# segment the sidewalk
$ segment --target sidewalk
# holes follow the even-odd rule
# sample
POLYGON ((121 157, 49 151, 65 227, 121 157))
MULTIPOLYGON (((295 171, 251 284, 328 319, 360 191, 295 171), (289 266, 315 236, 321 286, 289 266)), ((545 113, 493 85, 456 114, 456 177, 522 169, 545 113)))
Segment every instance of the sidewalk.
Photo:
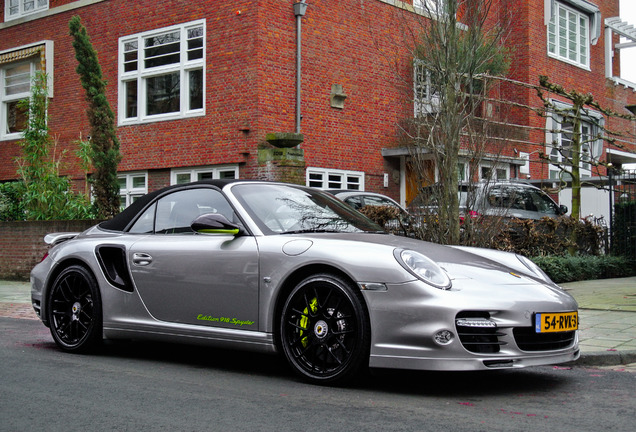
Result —
POLYGON ((565 283, 560 285, 575 298, 579 304, 579 343, 582 355, 576 364, 595 366, 606 366, 636 363, 636 277, 598 280, 565 283))
MULTIPOLYGON (((581 357, 575 364, 591 366, 602 366, 625 365, 636 362, 636 277, 587 281, 562 284, 563 288, 573 296, 579 304, 579 337, 581 357)), ((0 281, 0 317, 7 317, 25 319, 38 319, 30 303, 30 283, 22 282, 0 281)))

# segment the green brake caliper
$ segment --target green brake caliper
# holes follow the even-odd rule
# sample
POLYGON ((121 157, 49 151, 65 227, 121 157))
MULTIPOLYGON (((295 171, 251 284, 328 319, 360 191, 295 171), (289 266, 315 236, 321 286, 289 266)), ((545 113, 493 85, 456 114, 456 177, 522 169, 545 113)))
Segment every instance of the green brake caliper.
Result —
MULTIPOLYGON (((306 307, 303 312, 303 315, 300 320, 300 326, 303 330, 300 331, 301 341, 303 347, 307 347, 308 341, 308 336, 303 337, 304 330, 308 330, 307 329, 309 323, 309 319, 308 315, 309 311, 306 307)), ((309 302, 309 307, 314 315, 317 311, 317 307, 318 303, 316 296, 309 302)))

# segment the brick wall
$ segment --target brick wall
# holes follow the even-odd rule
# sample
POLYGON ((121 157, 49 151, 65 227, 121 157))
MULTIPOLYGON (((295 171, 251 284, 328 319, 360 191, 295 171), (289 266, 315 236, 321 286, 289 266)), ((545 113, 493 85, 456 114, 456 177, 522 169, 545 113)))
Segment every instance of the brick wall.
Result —
MULTIPOLYGON (((258 163, 258 150, 266 145, 265 133, 295 131, 295 70, 296 28, 292 5, 295 0, 200 0, 196 2, 175 2, 171 0, 110 0, 55 14, 21 24, 0 29, 0 52, 44 40, 54 40, 54 95, 49 109, 51 134, 58 139, 57 155, 65 151, 61 173, 81 181, 84 175, 74 155, 74 141, 89 134, 84 93, 75 70, 77 63, 68 33, 68 20, 78 14, 86 26, 108 83, 107 96, 115 112, 118 108, 118 38, 204 18, 206 23, 206 81, 205 116, 122 126, 118 127, 122 156, 119 172, 149 171, 149 191, 168 184, 170 168, 238 164, 241 178, 275 177, 275 170, 258 163)), ((419 29, 418 17, 400 7, 403 3, 384 0, 357 1, 325 0, 311 3, 302 22, 302 130, 305 140, 302 144, 306 167, 365 171, 365 188, 399 198, 399 185, 392 181, 385 189, 382 175, 399 172, 398 162, 381 156, 381 149, 398 146, 399 123, 413 114, 410 60, 413 43, 410 30, 419 29), (341 110, 330 106, 329 97, 333 84, 341 84, 347 97, 341 110)), ((547 56, 543 1, 496 0, 497 19, 510 20, 508 42, 514 56, 509 77, 536 85, 540 73, 570 89, 592 92, 601 105, 623 113, 624 105, 633 103, 635 92, 610 85, 604 78, 604 37, 591 47, 592 64, 588 71, 547 56)), ((530 112, 504 107, 501 120, 527 126, 504 150, 503 156, 516 157, 515 149, 532 154, 532 179, 547 177, 545 165, 537 163, 545 136, 545 120, 530 112)), ((21 153, 17 141, 5 141, 0 144, 0 181, 16 178, 16 167, 13 161, 21 153)), ((495 95, 535 107, 540 103, 534 91, 502 84, 495 95)), ((601 9, 603 18, 618 15, 618 0, 594 1, 601 9)), ((72 1, 50 0, 51 9, 72 1)))
POLYGON ((97 223, 93 220, 76 220, 74 221, 40 221, 0 222, 0 279, 23 280, 28 280, 31 269, 42 259, 48 248, 42 239, 46 234, 54 232, 81 232, 97 223))
MULTIPOLYGON (((255 177, 259 172, 257 154, 267 132, 294 132, 295 114, 295 19, 291 0, 235 1, 202 0, 198 2, 181 2, 178 8, 168 0, 137 0, 134 5, 124 0, 112 0, 49 16, 0 30, 0 51, 44 40, 54 40, 54 95, 49 109, 51 133, 58 139, 58 153, 65 151, 61 174, 81 180, 82 172, 74 156, 74 141, 89 134, 84 93, 75 70, 77 63, 68 33, 68 22, 73 15, 79 15, 98 54, 104 77, 108 81, 107 96, 113 109, 117 111, 118 75, 118 37, 200 19, 206 19, 206 115, 201 117, 123 126, 118 128, 123 158, 119 166, 121 172, 239 163, 241 178, 255 177)), ((380 148, 395 146, 395 121, 413 111, 398 88, 409 61, 404 55, 405 46, 388 32, 377 32, 377 23, 385 23, 386 28, 400 27, 410 14, 383 1, 365 2, 354 7, 348 2, 329 0, 312 4, 303 20, 303 145, 307 166, 366 171, 367 189, 382 189, 383 174, 395 170, 381 157, 380 148), (329 100, 332 84, 342 84, 347 97, 344 109, 331 108, 329 100), (399 57, 403 63, 396 67, 399 57)), ((16 166, 12 161, 20 152, 17 141, 4 141, 2 145, 0 180, 15 179, 16 166)), ((59 0, 51 3, 51 9, 64 3, 59 0)), ((398 195, 398 187, 392 185, 392 195, 398 195)))

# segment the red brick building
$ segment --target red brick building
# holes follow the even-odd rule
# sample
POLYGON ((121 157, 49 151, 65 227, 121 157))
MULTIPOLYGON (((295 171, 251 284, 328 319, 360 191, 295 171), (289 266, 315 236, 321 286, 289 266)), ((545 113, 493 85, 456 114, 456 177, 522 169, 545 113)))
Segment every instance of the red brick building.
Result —
MULTIPOLYGON (((196 2, 169 0, 4 0, 4 15, 0 27, 0 181, 15 180, 21 124, 15 101, 28 95, 30 78, 39 67, 48 71, 51 83, 50 129, 64 155, 61 173, 81 183, 84 174, 74 155, 74 141, 89 134, 84 93, 75 70, 77 64, 67 25, 72 16, 79 15, 96 49, 108 87, 107 96, 115 113, 123 158, 119 166, 123 196, 128 203, 137 196, 169 184, 207 178, 252 178, 282 180, 322 187, 353 188, 382 192, 404 202, 413 198, 407 190, 406 162, 409 153, 400 148, 397 124, 414 113, 412 84, 413 62, 401 38, 412 21, 422 18, 421 0, 308 0, 306 10, 294 0, 200 0, 196 2), (300 104, 297 112, 297 55, 300 51, 300 104)), ((626 107, 636 105, 636 84, 619 80, 618 50, 614 49, 619 34, 635 42, 636 34, 618 20, 618 0, 498 0, 494 17, 512 13, 512 28, 507 42, 514 50, 510 79, 537 85, 539 75, 546 75, 555 83, 584 92, 591 92, 602 106, 627 115, 626 107)), ((546 142, 562 142, 560 137, 546 136, 553 127, 535 113, 519 111, 509 118, 522 131, 506 144, 500 177, 550 179, 550 166, 538 159, 538 150, 551 154, 546 142)), ((591 149, 594 157, 604 161, 610 153, 614 164, 633 162, 634 137, 624 139, 624 148, 609 148, 601 142, 591 149)), ((533 89, 502 85, 497 88, 500 97, 535 107, 541 105, 533 89)), ((605 125, 623 127, 629 123, 608 118, 605 125)))

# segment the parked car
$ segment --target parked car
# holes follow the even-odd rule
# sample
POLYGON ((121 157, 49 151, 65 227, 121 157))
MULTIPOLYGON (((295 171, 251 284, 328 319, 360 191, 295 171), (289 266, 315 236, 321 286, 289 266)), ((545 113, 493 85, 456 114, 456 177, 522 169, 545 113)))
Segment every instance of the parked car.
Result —
MULTIPOLYGON (((510 181, 486 182, 482 181, 475 183, 460 183, 458 192, 459 198, 460 214, 464 217, 498 216, 523 219, 540 219, 544 217, 557 217, 567 213, 568 209, 565 205, 558 205, 550 196, 540 189, 530 184, 510 181)), ((435 212, 437 205, 436 193, 439 188, 437 184, 423 189, 409 207, 425 212, 435 212)))
POLYGON ((44 238, 52 246, 46 258, 31 271, 32 305, 61 351, 85 353, 105 339, 149 339, 157 341, 186 342, 274 353, 280 351, 297 374, 313 383, 338 383, 350 378, 364 367, 441 370, 485 370, 553 364, 575 360, 579 356, 577 302, 528 259, 507 252, 463 247, 449 247, 383 233, 379 226, 328 193, 296 185, 242 180, 214 180, 169 187, 143 196, 117 216, 80 233, 53 233, 44 238))
POLYGON ((329 189, 327 191, 340 199, 355 209, 358 210, 366 206, 384 206, 395 207, 402 213, 408 214, 407 210, 394 200, 388 196, 378 193, 355 190, 329 189))
POLYGON ((398 219, 388 220, 383 228, 395 233, 410 234, 414 226, 416 226, 416 222, 406 209, 390 197, 379 193, 355 190, 331 189, 327 189, 326 191, 337 197, 356 210, 360 210, 367 206, 387 207, 397 209, 398 219))

